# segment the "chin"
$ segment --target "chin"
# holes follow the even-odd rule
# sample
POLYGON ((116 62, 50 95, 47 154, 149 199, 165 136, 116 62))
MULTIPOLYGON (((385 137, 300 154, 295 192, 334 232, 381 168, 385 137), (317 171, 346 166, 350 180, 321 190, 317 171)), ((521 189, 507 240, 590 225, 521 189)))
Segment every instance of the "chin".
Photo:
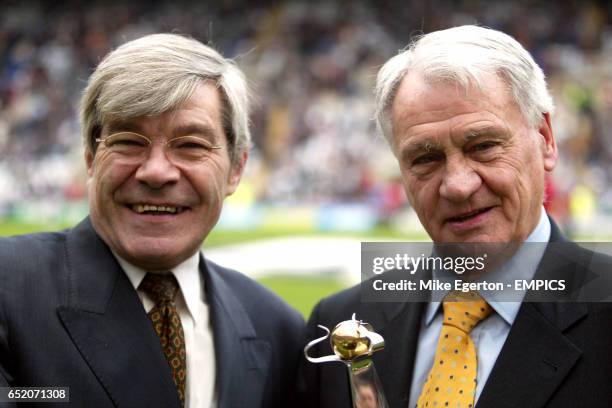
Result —
POLYGON ((154 254, 148 255, 140 254, 136 257, 132 258, 133 261, 127 260, 139 267, 148 271, 164 271, 169 270, 175 267, 185 260, 187 258, 184 259, 175 255, 158 254, 154 254))
POLYGON ((141 245, 137 248, 131 248, 126 257, 126 260, 134 265, 147 270, 167 270, 175 267, 189 257, 192 254, 187 254, 186 251, 178 251, 173 248, 168 248, 161 245, 141 245))

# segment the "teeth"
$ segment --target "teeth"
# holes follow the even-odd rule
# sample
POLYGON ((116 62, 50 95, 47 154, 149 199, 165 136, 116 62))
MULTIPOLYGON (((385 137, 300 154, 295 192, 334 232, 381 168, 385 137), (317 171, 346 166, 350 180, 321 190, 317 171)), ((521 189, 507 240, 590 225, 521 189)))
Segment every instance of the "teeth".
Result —
POLYGON ((161 206, 145 204, 136 204, 132 205, 132 209, 138 213, 141 213, 149 211, 160 212, 172 213, 173 214, 182 212, 182 207, 168 206, 161 206))

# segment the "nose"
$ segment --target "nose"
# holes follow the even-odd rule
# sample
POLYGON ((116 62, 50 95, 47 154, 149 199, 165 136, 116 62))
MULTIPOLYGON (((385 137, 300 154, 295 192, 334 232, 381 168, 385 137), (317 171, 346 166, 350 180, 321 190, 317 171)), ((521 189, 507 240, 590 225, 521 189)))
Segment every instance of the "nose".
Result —
POLYGON ((150 187, 156 189, 162 188, 165 184, 171 184, 177 182, 180 176, 180 171, 168 158, 165 153, 163 145, 153 145, 150 150, 149 153, 144 162, 141 163, 137 171, 135 176, 138 181, 145 184, 150 187))
POLYGON ((447 157, 445 173, 439 190, 440 196, 447 199, 452 202, 462 202, 467 200, 482 186, 482 180, 480 176, 472 167, 465 157, 447 157))

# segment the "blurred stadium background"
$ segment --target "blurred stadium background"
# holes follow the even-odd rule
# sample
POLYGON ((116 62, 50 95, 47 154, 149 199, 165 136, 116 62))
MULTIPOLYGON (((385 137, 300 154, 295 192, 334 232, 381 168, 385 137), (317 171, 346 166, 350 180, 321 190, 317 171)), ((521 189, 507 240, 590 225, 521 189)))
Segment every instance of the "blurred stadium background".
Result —
POLYGON ((543 2, 539 1, 303 1, 276 2, 229 0, 210 2, 135 1, 128 4, 97 1, 0 1, 0 235, 63 228, 78 222, 87 212, 84 165, 77 115, 79 96, 96 63, 110 50, 125 41, 153 32, 183 32, 214 46, 226 56, 235 57, 251 81, 255 97, 252 119, 254 142, 246 175, 237 193, 228 200, 218 226, 205 245, 207 256, 259 278, 307 315, 315 300, 359 280, 359 241, 378 239, 422 240, 427 238, 404 198, 396 165, 373 123, 372 89, 377 69, 416 35, 456 25, 476 23, 504 31, 516 37, 533 55, 546 72, 557 109, 553 124, 561 154, 558 168, 548 182, 548 209, 569 236, 579 240, 610 240, 612 231, 612 6, 602 1, 543 2))

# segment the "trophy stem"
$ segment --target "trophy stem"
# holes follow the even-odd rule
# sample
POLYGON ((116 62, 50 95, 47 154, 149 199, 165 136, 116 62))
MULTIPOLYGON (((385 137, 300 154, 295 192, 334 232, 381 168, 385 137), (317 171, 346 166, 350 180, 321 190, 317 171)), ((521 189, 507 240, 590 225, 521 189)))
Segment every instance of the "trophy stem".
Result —
POLYGON ((388 408, 389 406, 384 395, 384 392, 371 357, 367 357, 348 362, 347 366, 351 390, 353 405, 354 408, 388 408))

